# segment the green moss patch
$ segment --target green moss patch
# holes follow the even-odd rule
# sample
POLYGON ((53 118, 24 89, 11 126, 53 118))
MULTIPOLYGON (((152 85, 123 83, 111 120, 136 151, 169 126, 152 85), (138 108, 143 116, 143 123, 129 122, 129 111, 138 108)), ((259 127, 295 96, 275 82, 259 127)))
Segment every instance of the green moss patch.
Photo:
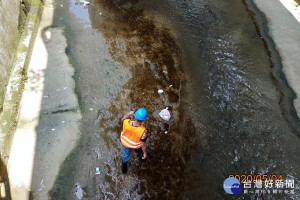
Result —
POLYGON ((22 44, 19 46, 18 52, 19 50, 19 53, 25 53, 26 52, 28 48, 27 49, 26 45, 22 44))
POLYGON ((32 6, 38 6, 40 4, 41 0, 33 0, 32 2, 32 6))
POLYGON ((31 19, 34 23, 37 19, 37 13, 33 15, 31 19))

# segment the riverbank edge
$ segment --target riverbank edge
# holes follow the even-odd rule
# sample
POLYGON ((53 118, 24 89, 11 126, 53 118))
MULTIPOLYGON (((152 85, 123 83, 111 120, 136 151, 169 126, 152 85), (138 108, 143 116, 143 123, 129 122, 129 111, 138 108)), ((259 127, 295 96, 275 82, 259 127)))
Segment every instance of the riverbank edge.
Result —
POLYGON ((59 5, 53 0, 44 0, 42 14, 34 42, 32 51, 30 53, 30 59, 26 71, 27 80, 25 82, 20 102, 16 129, 14 133, 7 166, 11 199, 49 199, 48 192, 52 187, 58 173, 61 165, 75 146, 81 134, 78 128, 81 118, 81 114, 77 96, 74 91, 75 87, 75 82, 73 78, 75 70, 69 61, 66 51, 67 47, 66 38, 64 37, 65 27, 52 26, 55 19, 55 9, 63 6, 59 5))
MULTIPOLYGON (((292 55, 287 56, 287 52, 290 52, 290 47, 289 43, 285 43, 284 39, 277 37, 285 30, 292 30, 288 23, 283 24, 281 20, 276 20, 272 14, 272 9, 282 9, 286 12, 290 11, 278 1, 279 5, 275 5, 271 2, 269 2, 264 5, 259 5, 260 2, 253 0, 243 0, 245 5, 263 41, 270 60, 270 71, 274 80, 274 82, 280 94, 280 99, 278 103, 280 105, 282 114, 285 119, 290 126, 292 131, 300 137, 300 104, 299 106, 300 98, 300 84, 295 83, 296 77, 300 77, 300 70, 298 73, 294 73, 297 65, 293 65, 298 58, 292 55), (280 29, 277 27, 284 27, 288 29, 280 29), (291 60, 291 62, 287 62, 287 60, 291 60)), ((282 13, 290 20, 297 20, 296 17, 289 13, 282 13)), ((300 45, 293 47, 294 52, 300 51, 300 45)), ((293 41, 295 39, 290 36, 289 41, 293 41)))
POLYGON ((0 116, 0 148, 1 164, 4 164, 1 167, 1 176, 6 173, 6 168, 11 148, 13 136, 15 131, 18 119, 20 101, 24 87, 24 83, 27 78, 27 70, 29 63, 36 36, 40 22, 43 10, 44 0, 32 0, 30 6, 30 10, 28 14, 22 35, 21 34, 20 40, 17 46, 16 53, 14 58, 14 62, 6 90, 5 96, 3 104, 3 110, 0 116))

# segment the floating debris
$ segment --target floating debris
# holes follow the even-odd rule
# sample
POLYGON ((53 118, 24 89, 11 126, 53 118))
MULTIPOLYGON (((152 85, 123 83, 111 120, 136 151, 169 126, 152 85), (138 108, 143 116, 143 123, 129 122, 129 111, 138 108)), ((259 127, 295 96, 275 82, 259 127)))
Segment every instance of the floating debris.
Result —
POLYGON ((80 185, 79 184, 78 182, 76 185, 76 187, 77 191, 74 193, 78 199, 82 199, 83 195, 83 191, 80 185))
POLYGON ((261 93, 258 93, 259 96, 262 97, 261 93))
POLYGON ((41 191, 44 187, 45 189, 45 185, 43 184, 43 180, 42 178, 40 185, 41 183, 41 188, 38 190, 41 191))
POLYGON ((164 91, 161 89, 159 89, 158 92, 160 94, 162 94, 164 91))
POLYGON ((96 167, 96 173, 94 174, 99 175, 100 173, 100 168, 98 167, 96 167))
MULTIPOLYGON (((100 154, 99 150, 95 150, 95 152, 97 155, 97 159, 100 159, 101 158, 101 154, 100 154)), ((98 136, 96 135, 95 135, 96 137, 98 136)))
POLYGON ((90 2, 83 0, 78 1, 82 4, 89 5, 90 3, 90 2))

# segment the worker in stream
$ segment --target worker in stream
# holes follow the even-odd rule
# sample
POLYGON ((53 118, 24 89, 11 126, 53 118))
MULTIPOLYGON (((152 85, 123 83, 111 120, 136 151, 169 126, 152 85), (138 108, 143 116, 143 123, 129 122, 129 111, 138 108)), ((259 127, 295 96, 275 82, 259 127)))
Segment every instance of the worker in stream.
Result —
POLYGON ((120 137, 123 148, 122 149, 122 161, 121 168, 123 173, 127 173, 127 164, 129 160, 132 149, 135 149, 136 152, 141 152, 141 150, 143 151, 143 155, 142 159, 146 159, 147 155, 146 149, 147 131, 145 127, 143 126, 143 122, 147 119, 148 115, 147 109, 143 108, 139 108, 136 112, 132 111, 131 111, 123 116, 122 120, 123 124, 123 130, 120 137), (134 116, 134 120, 131 120, 131 116, 134 116))

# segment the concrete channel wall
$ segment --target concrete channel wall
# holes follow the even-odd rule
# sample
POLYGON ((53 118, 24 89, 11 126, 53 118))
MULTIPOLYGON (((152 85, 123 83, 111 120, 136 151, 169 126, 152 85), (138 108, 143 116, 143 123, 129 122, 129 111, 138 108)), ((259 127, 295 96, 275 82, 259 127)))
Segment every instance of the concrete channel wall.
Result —
MULTIPOLYGON (((17 48, 21 34, 24 29, 24 26, 26 22, 27 15, 30 9, 31 3, 32 0, 1 0, 0 3, 0 63, 0 112, 2 111, 6 88, 15 59, 17 48)), ((21 50, 25 50, 24 48, 21 50)))
POLYGON ((1 0, 0 3, 0 54, 0 159, 0 198, 10 199, 9 185, 6 166, 9 158, 12 140, 16 125, 18 114, 20 100, 23 88, 24 81, 26 78, 26 71, 29 61, 36 33, 42 13, 42 0, 1 0))
POLYGON ((2 0, 0 3, 0 45, 1 43, 0 50, 0 111, 1 109, 4 97, 6 85, 10 74, 16 49, 19 39, 19 31, 18 27, 19 25, 20 5, 20 0, 2 0))

